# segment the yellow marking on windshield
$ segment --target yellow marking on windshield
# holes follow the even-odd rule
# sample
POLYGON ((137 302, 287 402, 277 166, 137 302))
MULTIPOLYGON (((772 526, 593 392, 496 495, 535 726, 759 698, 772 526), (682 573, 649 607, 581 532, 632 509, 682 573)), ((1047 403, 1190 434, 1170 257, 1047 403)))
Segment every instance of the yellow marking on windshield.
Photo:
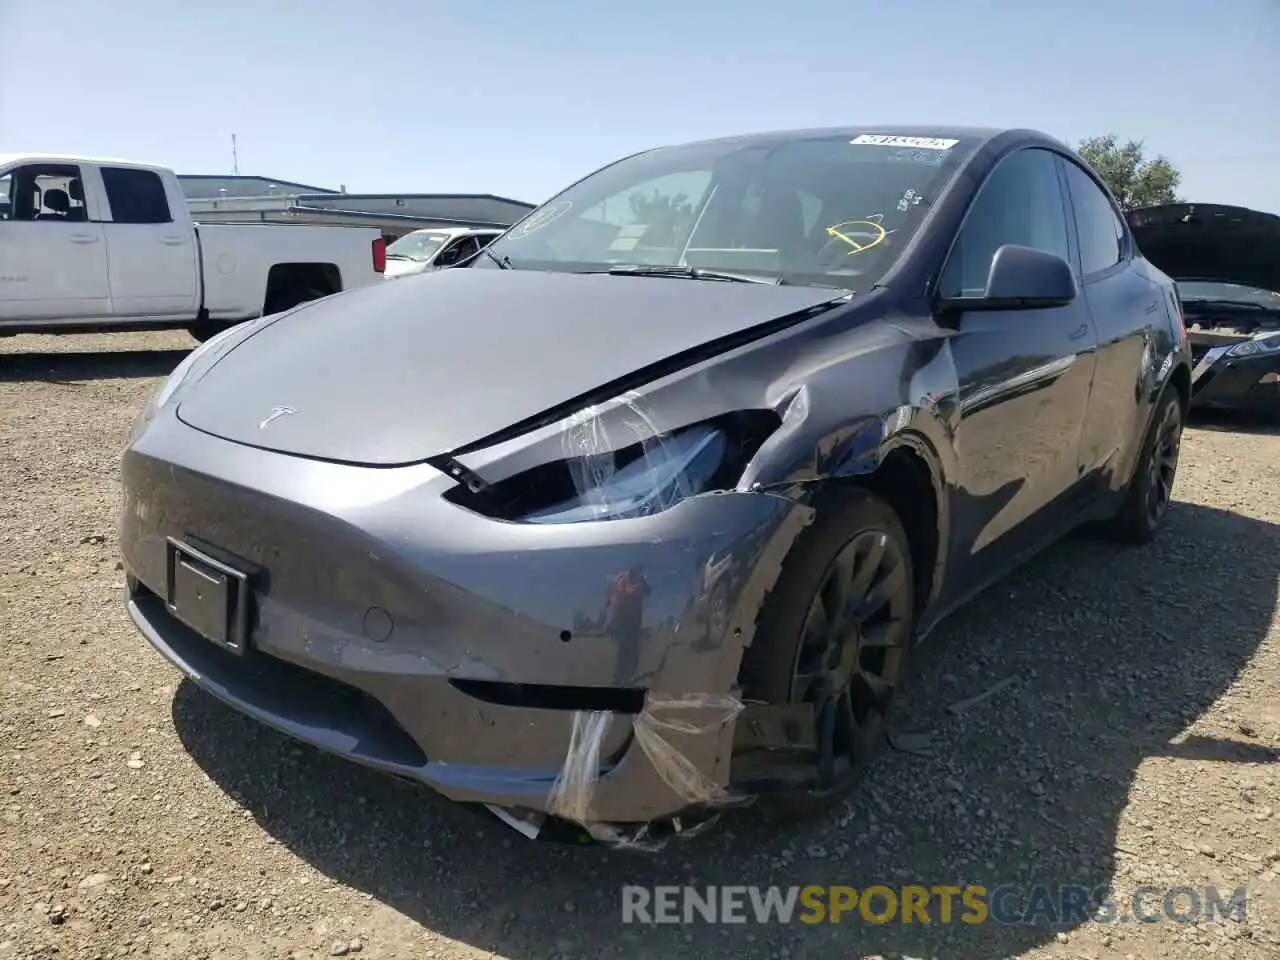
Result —
POLYGON ((852 256, 862 253, 880 244, 889 234, 880 223, 870 219, 857 219, 838 223, 824 228, 828 236, 843 242, 851 248, 847 255, 852 256), (849 233, 870 235, 874 238, 867 242, 855 239, 849 233))

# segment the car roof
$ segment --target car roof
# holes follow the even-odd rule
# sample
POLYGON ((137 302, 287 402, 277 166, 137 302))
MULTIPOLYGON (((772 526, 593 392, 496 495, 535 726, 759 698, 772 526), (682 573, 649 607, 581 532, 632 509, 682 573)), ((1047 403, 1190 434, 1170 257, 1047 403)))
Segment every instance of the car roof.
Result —
POLYGON ((506 228, 497 226, 491 227, 455 227, 445 226, 435 227, 430 226, 415 229, 405 236, 423 232, 436 233, 443 233, 455 236, 478 233, 499 233, 504 232, 506 228))
POLYGON ((92 157, 70 154, 0 153, 0 165, 38 163, 63 164, 81 164, 104 165, 153 170, 169 170, 162 165, 139 161, 104 157, 92 157))

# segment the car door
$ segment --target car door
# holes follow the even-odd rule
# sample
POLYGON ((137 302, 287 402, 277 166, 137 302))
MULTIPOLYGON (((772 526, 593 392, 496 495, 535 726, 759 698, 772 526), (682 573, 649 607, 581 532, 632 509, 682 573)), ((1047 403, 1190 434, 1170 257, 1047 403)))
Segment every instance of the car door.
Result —
POLYGON ((156 317, 169 316, 194 317, 197 304, 197 277, 198 263, 194 232, 186 218, 175 219, 163 179, 152 170, 104 165, 98 168, 110 219, 104 226, 110 257, 110 281, 112 301, 117 316, 156 317))
POLYGON ((77 164, 43 163, 15 167, 0 176, 0 190, 8 200, 0 210, 0 322, 34 319, 80 319, 108 317, 112 312, 108 275, 108 259, 102 224, 93 222, 96 218, 91 196, 87 202, 81 168, 77 164))
MULTIPOLYGON (((1077 484, 1081 425, 1089 403, 1096 340, 1084 300, 1079 299, 1065 306, 1046 309, 958 311, 945 321, 956 332, 950 343, 960 394, 955 438, 959 467, 952 508, 953 528, 951 565, 953 588, 962 593, 979 586, 1040 540, 1052 536, 1071 511, 1070 496, 1077 484)), ((983 294, 992 257, 1001 246, 1012 244, 1044 250, 1070 260, 1069 211, 1054 152, 1025 148, 1003 158, 984 181, 961 226, 940 278, 938 293, 945 298, 978 298, 983 294)))
POLYGON ((1075 265, 1082 292, 1099 339, 1093 394, 1084 421, 1080 451, 1081 471, 1119 485, 1127 478, 1136 438, 1142 435, 1147 408, 1142 385, 1151 381, 1170 344, 1161 348, 1162 332, 1168 329, 1167 305, 1160 287, 1134 267, 1133 245, 1125 224, 1111 199, 1088 171, 1066 157, 1060 159, 1071 200, 1079 255, 1075 265))

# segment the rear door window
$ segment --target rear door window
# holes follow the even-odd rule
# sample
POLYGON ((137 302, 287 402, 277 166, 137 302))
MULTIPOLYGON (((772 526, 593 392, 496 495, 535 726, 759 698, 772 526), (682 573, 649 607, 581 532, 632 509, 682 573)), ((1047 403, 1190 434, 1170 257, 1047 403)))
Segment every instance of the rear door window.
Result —
POLYGON ((101 171, 113 222, 123 224, 159 224, 172 222, 172 216, 161 178, 154 171, 104 166, 101 171))
POLYGON ((1120 262, 1123 256, 1125 228, 1111 201, 1090 176, 1074 163, 1064 160, 1067 181, 1072 200, 1079 241, 1082 278, 1110 268, 1120 262))

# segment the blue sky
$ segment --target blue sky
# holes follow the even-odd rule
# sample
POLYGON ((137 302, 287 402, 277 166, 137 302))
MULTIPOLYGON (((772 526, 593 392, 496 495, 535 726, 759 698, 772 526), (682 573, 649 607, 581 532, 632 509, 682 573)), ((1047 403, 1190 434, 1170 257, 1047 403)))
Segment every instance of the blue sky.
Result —
POLYGON ((61 151, 155 161, 188 173, 230 173, 230 135, 238 134, 240 171, 357 191, 476 191, 539 201, 603 163, 643 147, 727 133, 815 125, 932 122, 1030 126, 1070 141, 1107 132, 1138 139, 1180 165, 1185 198, 1280 210, 1280 7, 1275 0, 1110 0, 1106 4, 1010 0, 896 0, 892 2, 657 0, 628 4, 580 0, 347 0, 230 0, 185 4, 168 0, 0 0, 0 150, 61 151))

